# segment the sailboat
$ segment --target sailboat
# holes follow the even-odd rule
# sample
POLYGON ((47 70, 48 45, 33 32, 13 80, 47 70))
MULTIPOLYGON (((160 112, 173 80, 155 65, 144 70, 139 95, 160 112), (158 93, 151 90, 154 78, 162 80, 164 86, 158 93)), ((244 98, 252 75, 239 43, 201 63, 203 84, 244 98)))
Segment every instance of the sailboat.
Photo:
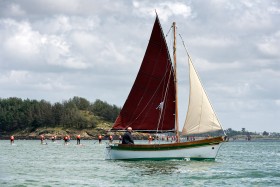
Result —
POLYGON ((176 26, 174 21, 172 28, 174 36, 173 51, 173 64, 166 41, 158 16, 157 14, 148 45, 139 71, 132 88, 122 109, 111 130, 114 131, 124 131, 131 126, 134 132, 165 134, 173 133, 176 140, 172 143, 168 142, 162 143, 158 142, 150 144, 118 144, 120 143, 107 144, 105 152, 105 159, 114 160, 140 160, 149 159, 153 160, 182 159, 198 160, 207 159, 215 160, 220 147, 224 141, 225 133, 212 107, 188 53, 187 52, 189 66, 190 88, 188 112, 187 113, 185 122, 181 135, 179 131, 178 116, 178 99, 177 95, 178 91, 177 85, 176 64, 176 26), (207 137, 190 141, 182 141, 180 137, 182 135, 189 137, 211 133, 217 134, 222 131, 222 135, 207 137))

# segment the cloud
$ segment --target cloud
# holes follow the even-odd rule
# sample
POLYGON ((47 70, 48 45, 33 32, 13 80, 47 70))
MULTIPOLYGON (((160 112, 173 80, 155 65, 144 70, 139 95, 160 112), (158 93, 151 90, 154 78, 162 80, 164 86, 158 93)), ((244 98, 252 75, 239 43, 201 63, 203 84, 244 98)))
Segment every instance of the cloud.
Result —
POLYGON ((153 3, 151 4, 147 2, 149 1, 133 1, 133 5, 136 9, 136 12, 140 12, 137 14, 141 15, 142 14, 148 16, 154 17, 154 11, 156 11, 159 15, 159 16, 162 20, 163 21, 167 21, 171 16, 176 15, 183 16, 184 18, 188 18, 191 14, 191 10, 190 6, 180 2, 162 2, 156 1, 153 3))
MULTIPOLYGON (((55 66, 59 66, 72 69, 85 69, 89 67, 89 66, 83 59, 80 54, 73 51, 71 41, 67 40, 65 35, 56 33, 56 35, 52 33, 48 34, 43 34, 38 31, 33 29, 30 22, 24 21, 18 21, 11 19, 0 19, 0 26, 5 29, 0 32, 2 35, 1 39, 3 44, 2 45, 2 53, 6 61, 9 62, 9 66, 17 65, 24 62, 30 65, 34 65, 55 66)), ((64 20, 64 26, 68 23, 64 20)), ((60 17, 57 19, 61 19, 60 17)))
POLYGON ((260 52, 269 57, 274 58, 280 58, 280 52, 279 54, 280 48, 279 44, 280 38, 280 31, 279 31, 269 36, 265 36, 257 45, 257 46, 260 51, 260 52))
POLYGON ((236 40, 235 40, 231 38, 227 38, 223 36, 218 38, 217 39, 217 36, 210 37, 212 36, 208 36, 206 37, 196 37, 191 39, 190 42, 194 45, 198 45, 204 47, 214 47, 218 48, 219 46, 220 48, 227 47, 231 47, 229 46, 235 47, 237 43, 236 40))
POLYGON ((24 82, 24 81, 30 77, 30 73, 26 71, 19 71, 13 70, 5 74, 2 74, 0 77, 0 83, 3 84, 9 84, 11 83, 16 84, 20 84, 24 82))
MULTIPOLYGON (((65 100, 76 95, 93 101, 98 98, 117 105, 122 106, 135 79, 146 49, 155 16, 155 9, 158 13, 165 35, 175 20, 179 32, 182 36, 209 97, 223 123, 225 128, 241 129, 242 126, 247 129, 275 131, 280 129, 274 125, 263 127, 263 118, 267 118, 265 123, 274 124, 276 118, 279 114, 280 76, 279 47, 280 35, 279 2, 275 0, 269 1, 229 1, 213 0, 207 1, 201 0, 191 1, 128 1, 124 0, 114 1, 105 0, 101 1, 70 1, 16 0, 12 1, 0 1, 0 97, 6 97, 15 96, 25 98, 49 100, 53 102, 65 100)), ((180 107, 180 121, 184 121, 188 100, 188 67, 185 54, 179 37, 177 53, 179 85, 180 107)), ((171 33, 167 39, 168 46, 172 49, 171 33)))
POLYGON ((62 91, 71 91, 76 88, 64 81, 62 77, 58 77, 54 75, 52 76, 49 75, 49 77, 47 79, 37 83, 33 85, 33 90, 51 91, 52 92, 57 91, 55 92, 62 91))
POLYGON ((20 58, 28 58, 39 53, 39 50, 41 42, 41 37, 39 33, 35 31, 33 31, 29 23, 24 21, 22 22, 17 22, 11 19, 3 19, 5 20, 0 20, 1 27, 5 27, 6 30, 1 32, 9 31, 9 33, 5 33, 6 37, 1 39, 4 40, 3 47, 6 52, 10 53, 10 55, 14 56, 15 51, 19 57, 20 58))
POLYGON ((22 10, 22 8, 17 4, 11 3, 13 4, 10 4, 7 10, 7 13, 8 11, 10 15, 15 16, 21 16, 25 15, 25 12, 26 11, 22 10))

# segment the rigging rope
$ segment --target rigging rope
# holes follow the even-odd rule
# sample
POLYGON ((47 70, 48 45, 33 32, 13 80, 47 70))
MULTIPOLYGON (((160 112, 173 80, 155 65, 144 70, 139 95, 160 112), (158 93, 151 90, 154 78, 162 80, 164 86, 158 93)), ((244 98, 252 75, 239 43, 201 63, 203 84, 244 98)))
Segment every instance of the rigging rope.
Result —
POLYGON ((160 122, 162 122, 162 126, 161 127, 163 126, 164 117, 163 118, 163 120, 161 120, 162 116, 164 116, 164 115, 161 114, 165 113, 166 106, 167 104, 166 100, 169 88, 170 83, 169 85, 169 83, 171 78, 172 72, 172 67, 171 67, 169 72, 168 81, 166 85, 165 94, 164 92, 163 102, 162 100, 163 104, 162 109, 160 109, 160 115, 158 121, 157 127, 157 131, 156 131, 157 133, 160 125, 160 122))
POLYGON ((166 39, 167 38, 169 33, 173 27, 173 26, 172 24, 169 30, 166 35, 166 39))
POLYGON ((180 33, 179 34, 179 35, 181 39, 185 50, 190 60, 192 61, 187 49, 185 45, 185 43, 180 33))

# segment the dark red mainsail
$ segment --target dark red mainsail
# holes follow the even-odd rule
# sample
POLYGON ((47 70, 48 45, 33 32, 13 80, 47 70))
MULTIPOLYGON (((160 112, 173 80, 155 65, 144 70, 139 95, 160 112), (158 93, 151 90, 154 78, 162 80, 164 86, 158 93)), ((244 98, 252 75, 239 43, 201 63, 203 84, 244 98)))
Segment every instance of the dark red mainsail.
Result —
POLYGON ((174 72, 167 45, 165 39, 158 17, 156 17, 149 43, 139 71, 133 86, 127 99, 122 109, 113 126, 112 130, 123 130, 130 126, 133 130, 140 131, 170 131, 175 130, 175 95, 174 76, 174 72))

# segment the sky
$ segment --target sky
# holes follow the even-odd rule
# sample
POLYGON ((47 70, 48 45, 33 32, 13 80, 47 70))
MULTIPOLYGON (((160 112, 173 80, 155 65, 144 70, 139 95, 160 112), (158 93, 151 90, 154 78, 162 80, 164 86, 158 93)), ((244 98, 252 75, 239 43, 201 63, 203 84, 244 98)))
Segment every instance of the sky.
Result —
MULTIPOLYGON (((143 58, 153 26, 157 11, 164 33, 167 34, 173 22, 177 24, 177 32, 181 35, 217 115, 224 129, 230 128, 237 130, 244 128, 249 131, 258 132, 280 132, 280 1, 276 0, 237 0, 233 1, 219 0, 188 0, 182 1, 150 0, 117 0, 113 1, 105 0, 47 0, 0 0, 0 98, 18 97, 24 99, 46 100, 52 103, 65 101, 75 96, 83 97, 92 102, 99 99, 118 106, 123 106, 135 79, 143 58)), ((178 51, 177 55, 179 94, 179 124, 182 129, 188 106, 188 70, 187 57, 182 45, 182 41, 179 37, 177 43, 178 51)), ((166 39, 169 47, 171 47, 171 38, 169 33, 166 39)))

